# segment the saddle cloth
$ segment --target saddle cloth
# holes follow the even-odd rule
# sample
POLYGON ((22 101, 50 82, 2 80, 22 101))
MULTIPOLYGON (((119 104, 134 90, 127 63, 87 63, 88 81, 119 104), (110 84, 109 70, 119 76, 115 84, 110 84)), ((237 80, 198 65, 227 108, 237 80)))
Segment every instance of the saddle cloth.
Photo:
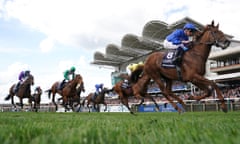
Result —
POLYGON ((167 68, 175 68, 176 66, 177 65, 173 64, 173 59, 176 55, 177 51, 175 50, 171 50, 167 52, 166 52, 163 58, 161 66, 167 68))

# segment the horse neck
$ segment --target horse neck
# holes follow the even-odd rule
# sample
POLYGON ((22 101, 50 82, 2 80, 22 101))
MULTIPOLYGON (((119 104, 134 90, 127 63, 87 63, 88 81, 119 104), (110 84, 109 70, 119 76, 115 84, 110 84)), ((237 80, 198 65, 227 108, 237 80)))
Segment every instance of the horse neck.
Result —
POLYGON ((200 61, 206 63, 207 60, 209 56, 211 50, 211 46, 213 45, 208 44, 208 38, 204 38, 204 35, 200 38, 195 42, 194 41, 194 45, 193 48, 188 51, 192 54, 193 58, 194 57, 193 59, 197 57, 202 57, 200 58, 204 61, 200 61))
POLYGON ((78 80, 76 80, 74 79, 70 84, 71 89, 75 89, 78 84, 78 80))
POLYGON ((107 92, 103 91, 100 93, 100 99, 104 99, 105 97, 105 93, 107 92))

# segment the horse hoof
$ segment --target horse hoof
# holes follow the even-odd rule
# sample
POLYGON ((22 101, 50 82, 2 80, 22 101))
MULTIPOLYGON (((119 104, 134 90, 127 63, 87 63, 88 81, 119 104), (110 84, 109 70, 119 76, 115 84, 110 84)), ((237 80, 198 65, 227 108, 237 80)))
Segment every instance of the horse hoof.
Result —
POLYGON ((226 108, 222 108, 222 111, 225 113, 229 112, 228 111, 228 109, 226 108))

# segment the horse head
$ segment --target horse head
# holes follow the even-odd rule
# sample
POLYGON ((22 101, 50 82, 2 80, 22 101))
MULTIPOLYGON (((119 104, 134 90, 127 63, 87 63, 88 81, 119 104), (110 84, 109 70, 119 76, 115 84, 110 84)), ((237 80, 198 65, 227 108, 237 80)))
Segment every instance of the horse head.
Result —
POLYGON ((40 86, 36 88, 36 92, 37 93, 33 94, 34 101, 38 104, 40 104, 42 92, 42 90, 40 86))
POLYGON ((30 73, 27 78, 23 83, 23 84, 30 85, 34 85, 34 78, 30 73))
POLYGON ((77 84, 76 85, 82 90, 85 91, 84 86, 83 79, 81 75, 79 74, 77 74, 74 79, 73 82, 77 84))
POLYGON ((226 49, 230 44, 231 42, 229 41, 221 30, 219 30, 219 25, 218 23, 215 27, 214 25, 214 21, 212 21, 212 23, 206 26, 202 34, 202 39, 204 36, 207 40, 208 38, 207 42, 202 42, 209 45, 215 45, 217 47, 221 47, 222 49, 226 49))

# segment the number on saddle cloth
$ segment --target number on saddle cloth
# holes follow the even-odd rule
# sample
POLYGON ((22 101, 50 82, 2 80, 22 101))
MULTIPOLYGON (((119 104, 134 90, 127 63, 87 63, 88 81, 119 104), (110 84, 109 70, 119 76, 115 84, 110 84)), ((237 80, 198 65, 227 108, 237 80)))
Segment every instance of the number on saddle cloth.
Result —
POLYGON ((169 50, 171 51, 167 51, 164 56, 162 62, 161 66, 163 67, 170 68, 175 68, 176 66, 173 62, 173 61, 177 54, 177 50, 169 50))

